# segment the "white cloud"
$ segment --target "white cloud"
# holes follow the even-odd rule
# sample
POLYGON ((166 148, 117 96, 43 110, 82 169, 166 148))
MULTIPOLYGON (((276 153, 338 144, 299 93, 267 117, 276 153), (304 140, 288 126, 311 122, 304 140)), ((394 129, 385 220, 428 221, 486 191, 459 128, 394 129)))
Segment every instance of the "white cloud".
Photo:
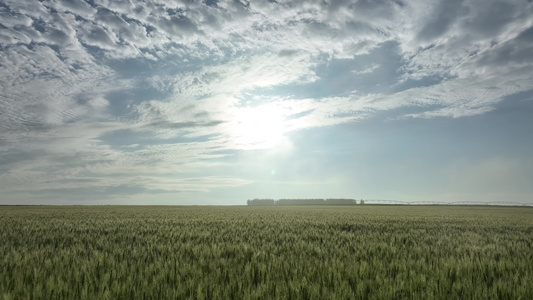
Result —
POLYGON ((46 3, 48 7, 53 8, 58 11, 64 13, 71 13, 75 15, 79 16, 85 19, 89 20, 93 19, 96 12, 96 9, 95 9, 85 1, 67 0, 52 1, 47 1, 46 3))
POLYGON ((221 152, 248 148, 245 141, 255 141, 255 148, 270 147, 272 143, 262 143, 250 138, 237 140, 234 128, 240 113, 269 107, 283 115, 283 133, 309 128, 329 126, 358 121, 386 111, 397 118, 464 117, 486 113, 507 96, 532 90, 533 4, 517 0, 484 2, 477 0, 451 1, 284 1, 220 2, 210 7, 199 1, 90 1, 8 1, 0 10, 0 110, 0 155, 29 150, 35 159, 9 166, 1 181, 17 185, 34 181, 53 188, 79 188, 90 185, 91 179, 106 187, 127 186, 135 182, 125 175, 107 183, 100 175, 121 169, 142 173, 146 189, 175 190, 204 190, 230 184, 245 184, 239 179, 219 179, 200 176, 194 183, 179 181, 174 187, 145 166, 176 171, 196 163, 207 169, 206 161, 224 156, 221 152), (322 80, 320 70, 332 62, 353 61, 362 57, 369 60, 359 69, 347 71, 346 75, 373 76, 375 86, 389 84, 379 75, 382 68, 397 76, 395 86, 406 85, 400 92, 386 86, 380 91, 365 94, 353 88, 335 95, 335 86, 326 86, 320 96, 298 96, 298 92, 322 80), (400 69, 373 60, 373 53, 387 43, 397 45, 391 56, 399 56, 400 69), (103 137, 126 129, 133 137, 125 139, 123 147, 113 145, 103 137), (128 91, 133 96, 111 97, 112 92, 128 91), (79 156, 78 161, 62 162, 61 157, 79 156), (435 83, 425 84, 427 78, 439 78, 435 83), (147 145, 143 139, 147 134, 153 139, 147 145), (73 179, 70 183, 60 183, 67 178, 73 179))

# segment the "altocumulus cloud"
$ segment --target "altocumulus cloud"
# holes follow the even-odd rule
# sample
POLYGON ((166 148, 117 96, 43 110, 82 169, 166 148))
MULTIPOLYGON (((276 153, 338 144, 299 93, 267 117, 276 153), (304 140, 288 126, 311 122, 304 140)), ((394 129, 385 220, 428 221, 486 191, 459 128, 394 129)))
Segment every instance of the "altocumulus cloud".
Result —
POLYGON ((209 176, 209 170, 234 151, 272 147, 274 141, 258 141, 237 128, 248 125, 242 115, 254 110, 267 110, 283 117, 283 126, 275 134, 283 135, 291 131, 344 124, 371 118, 383 112, 391 119, 448 117, 455 118, 484 114, 494 109, 496 104, 518 93, 530 94, 533 89, 533 2, 524 0, 380 1, 111 1, 104 0, 19 1, 0 2, 0 187, 8 203, 21 203, 22 199, 57 197, 106 200, 138 194, 206 191, 249 184, 253 181, 232 174, 209 176))

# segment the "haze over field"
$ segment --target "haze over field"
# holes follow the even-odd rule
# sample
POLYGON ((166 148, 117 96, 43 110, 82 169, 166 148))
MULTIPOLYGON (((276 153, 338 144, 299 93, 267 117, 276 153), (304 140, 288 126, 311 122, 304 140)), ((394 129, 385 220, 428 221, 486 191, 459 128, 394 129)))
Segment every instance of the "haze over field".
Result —
POLYGON ((533 204, 533 117, 533 4, 532 0, 352 1, 159 1, 95 0, 31 1, 7 0, 0 3, 0 204, 244 204, 247 198, 338 198, 455 201, 506 201, 533 204))

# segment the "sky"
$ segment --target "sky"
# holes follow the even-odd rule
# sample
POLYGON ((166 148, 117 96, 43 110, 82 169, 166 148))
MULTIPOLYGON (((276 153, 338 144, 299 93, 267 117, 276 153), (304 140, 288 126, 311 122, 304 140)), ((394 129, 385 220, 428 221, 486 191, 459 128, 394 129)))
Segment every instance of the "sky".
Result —
POLYGON ((0 0, 0 204, 41 204, 102 205, 106 204, 187 205, 242 205, 253 198, 335 198, 457 202, 461 201, 533 203, 533 0, 446 0, 270 1, 56 0, 0 0))

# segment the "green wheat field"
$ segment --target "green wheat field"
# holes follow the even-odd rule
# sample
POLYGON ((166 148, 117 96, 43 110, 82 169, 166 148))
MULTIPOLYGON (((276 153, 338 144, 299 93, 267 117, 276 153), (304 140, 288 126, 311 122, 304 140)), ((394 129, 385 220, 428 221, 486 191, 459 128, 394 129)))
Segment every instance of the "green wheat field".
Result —
POLYGON ((354 206, 222 207, 166 206, 30 207, 0 206, 0 298, 7 299, 533 299, 533 208, 520 207, 404 206, 358 205, 354 206))

